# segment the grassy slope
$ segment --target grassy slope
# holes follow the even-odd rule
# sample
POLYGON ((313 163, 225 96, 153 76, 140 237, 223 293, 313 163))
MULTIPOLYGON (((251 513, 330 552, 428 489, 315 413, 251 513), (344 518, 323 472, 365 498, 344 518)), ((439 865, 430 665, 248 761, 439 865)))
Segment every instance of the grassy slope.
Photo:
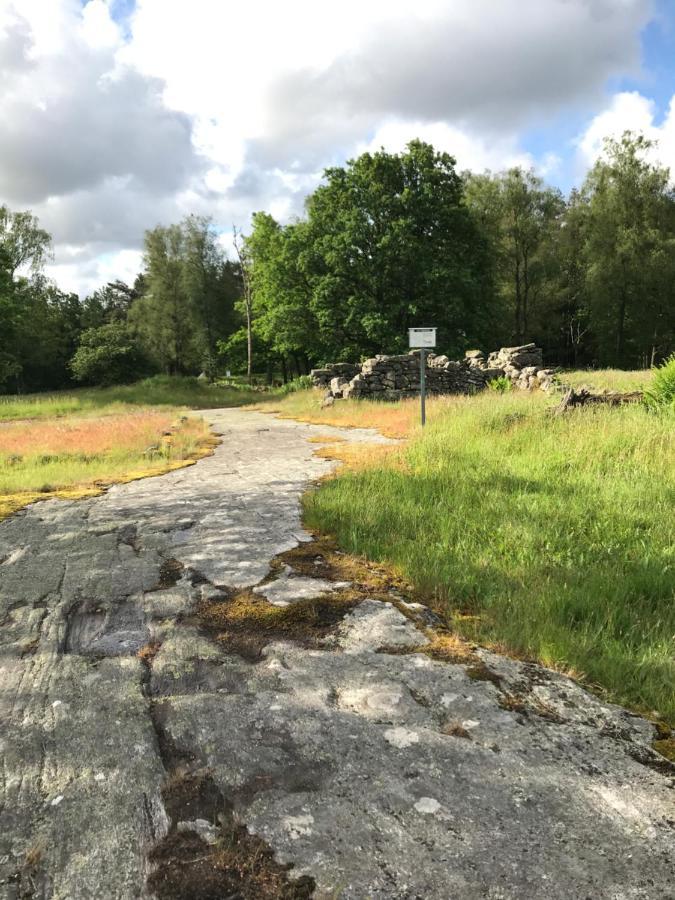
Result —
MULTIPOLYGON (((557 419, 550 416, 551 397, 514 393, 432 401, 429 425, 424 434, 414 425, 410 442, 392 455, 376 457, 377 465, 344 470, 305 499, 308 524, 337 536, 344 549, 395 565, 420 592, 435 599, 461 633, 572 671, 607 689, 615 699, 675 719, 673 636, 675 632, 672 499, 675 486, 673 415, 656 416, 639 407, 577 410, 557 419)), ((377 424, 390 416, 390 433, 401 433, 416 418, 417 404, 346 403, 321 412, 313 397, 292 397, 282 403, 282 410, 326 422, 377 424)))
POLYGON ((597 389, 607 389, 625 392, 643 390, 649 386, 653 377, 653 369, 628 371, 613 369, 599 369, 597 370, 580 370, 564 371, 560 373, 559 380, 573 387, 590 386, 597 389))
POLYGON ((195 379, 155 378, 138 384, 105 389, 86 389, 49 395, 0 398, 0 519, 35 500, 56 497, 78 498, 100 492, 102 485, 161 473, 188 464, 208 452, 212 442, 207 426, 201 420, 183 418, 180 413, 185 407, 202 408, 241 405, 259 397, 258 393, 245 389, 204 384, 195 379))

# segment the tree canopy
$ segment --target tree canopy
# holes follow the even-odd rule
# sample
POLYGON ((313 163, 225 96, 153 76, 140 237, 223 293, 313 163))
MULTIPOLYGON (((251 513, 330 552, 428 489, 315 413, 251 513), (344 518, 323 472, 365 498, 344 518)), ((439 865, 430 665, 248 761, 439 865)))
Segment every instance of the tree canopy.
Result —
POLYGON ((582 184, 566 198, 531 171, 514 168, 501 173, 458 173, 452 156, 416 139, 401 153, 365 153, 342 166, 326 169, 322 182, 306 200, 304 217, 280 224, 267 211, 253 213, 250 233, 237 236, 238 260, 228 259, 222 234, 207 217, 189 216, 178 224, 160 225, 145 232, 144 267, 132 285, 113 280, 82 299, 59 290, 44 274, 51 238, 30 211, 14 212, 0 205, 0 388, 10 392, 63 387, 75 378, 99 384, 153 371, 185 374, 223 370, 281 373, 284 378, 330 360, 350 360, 405 350, 409 326, 436 325, 442 351, 454 355, 470 348, 536 340, 551 363, 639 366, 665 359, 675 346, 675 193, 669 171, 651 161, 651 143, 627 132, 621 140, 610 140, 582 184))

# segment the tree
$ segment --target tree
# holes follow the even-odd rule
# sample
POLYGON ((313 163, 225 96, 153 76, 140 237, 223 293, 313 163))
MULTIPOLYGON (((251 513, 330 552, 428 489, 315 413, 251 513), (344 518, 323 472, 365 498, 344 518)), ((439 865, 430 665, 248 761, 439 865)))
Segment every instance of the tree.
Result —
POLYGON ((467 176, 467 202, 474 216, 490 242, 491 254, 503 300, 512 308, 514 339, 519 342, 531 339, 540 328, 541 321, 547 319, 545 311, 537 310, 550 279, 554 276, 556 264, 554 245, 565 207, 564 199, 558 190, 546 186, 532 171, 526 172, 516 167, 498 175, 467 176), (533 313, 545 312, 533 323, 533 313))
POLYGON ((98 289, 86 297, 82 303, 82 324, 83 330, 98 327, 111 322, 118 322, 123 323, 127 321, 130 309, 134 301, 140 297, 142 293, 137 284, 131 287, 121 280, 117 279, 98 289))
POLYGON ((79 346, 70 363, 70 367, 77 381, 104 386, 132 382, 152 372, 152 366, 137 339, 125 324, 118 322, 112 322, 96 328, 90 328, 82 334, 79 346))
POLYGON ((213 375, 219 342, 236 328, 234 304, 241 291, 241 278, 238 265, 226 260, 210 220, 204 217, 188 216, 182 223, 165 227, 159 226, 145 234, 145 272, 135 281, 128 322, 138 333, 151 355, 166 372, 175 374, 204 370, 213 375))
POLYGON ((241 292, 241 285, 232 263, 226 260, 210 219, 198 216, 188 216, 182 224, 185 237, 185 255, 184 278, 187 293, 198 317, 203 368, 211 374, 215 371, 218 338, 233 329, 234 302, 241 292))
POLYGON ((626 132, 620 140, 606 140, 604 155, 596 163, 588 175, 581 191, 581 198, 584 204, 584 237, 583 256, 586 272, 585 295, 589 318, 597 345, 600 363, 620 366, 644 364, 666 355, 674 340, 674 320, 672 312, 675 299, 675 193, 670 183, 669 170, 648 161, 648 153, 654 144, 643 137, 626 132))
POLYGON ((42 265, 48 254, 50 237, 30 212, 11 212, 6 206, 0 206, 0 387, 20 391, 62 387, 69 382, 67 362, 75 347, 80 328, 80 304, 76 295, 64 293, 42 275, 42 265))
POLYGON ((179 224, 166 227, 159 226, 145 233, 145 266, 146 290, 143 296, 134 304, 130 313, 130 323, 148 349, 151 355, 168 374, 184 374, 198 366, 200 353, 197 344, 198 320, 193 299, 190 294, 185 276, 186 238, 183 228, 179 224))
POLYGON ((367 153, 343 167, 326 170, 324 183, 307 199, 307 220, 279 229, 271 218, 256 217, 249 247, 252 256, 253 294, 257 315, 262 315, 264 329, 281 354, 297 347, 313 359, 351 359, 384 351, 402 351, 407 345, 407 327, 431 323, 439 327, 441 346, 452 353, 478 341, 488 343, 494 332, 494 313, 486 244, 463 201, 463 184, 455 170, 453 158, 419 141, 413 141, 403 154, 367 153))
POLYGON ((253 300, 255 311, 255 334, 278 357, 278 361, 285 373, 289 362, 294 365, 299 375, 309 371, 309 359, 316 356, 317 321, 311 309, 312 292, 310 279, 303 268, 302 255, 308 244, 308 223, 298 222, 282 227, 267 212, 254 213, 252 233, 245 241, 252 263, 253 300))
POLYGON ((0 245, 3 255, 3 259, 12 280, 18 270, 24 267, 29 268, 34 273, 39 272, 48 253, 52 235, 40 228, 37 218, 28 211, 18 212, 11 212, 5 205, 0 205, 0 245))

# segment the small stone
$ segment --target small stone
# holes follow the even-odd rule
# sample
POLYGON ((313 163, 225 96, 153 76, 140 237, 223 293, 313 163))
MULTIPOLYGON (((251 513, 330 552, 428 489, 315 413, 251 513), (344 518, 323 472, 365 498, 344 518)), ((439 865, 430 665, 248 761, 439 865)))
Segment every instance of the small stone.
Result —
POLYGON ((395 727, 387 730, 384 734, 385 739, 391 744, 399 749, 403 749, 419 742, 419 734, 402 727, 395 727))
POLYGON ((441 806, 437 799, 427 797, 423 797, 415 803, 414 808, 419 812, 423 814, 435 814, 440 810, 441 806))

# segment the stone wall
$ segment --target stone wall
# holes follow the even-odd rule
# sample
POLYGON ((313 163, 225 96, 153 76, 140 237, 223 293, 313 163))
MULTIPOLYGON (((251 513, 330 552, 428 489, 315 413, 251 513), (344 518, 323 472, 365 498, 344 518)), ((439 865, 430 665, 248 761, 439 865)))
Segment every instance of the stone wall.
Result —
POLYGON ((486 356, 481 351, 469 351, 466 355, 467 361, 471 367, 477 369, 486 375, 486 381, 502 376, 506 376, 516 388, 531 390, 537 388, 544 390, 550 390, 554 384, 554 369, 544 367, 542 350, 531 343, 515 347, 505 347, 486 356))
POLYGON ((312 369, 310 374, 315 387, 328 388, 333 378, 338 377, 346 381, 351 380, 355 375, 361 371, 361 366, 357 364, 347 363, 331 363, 322 368, 312 369))
MULTIPOLYGON (((469 351, 462 361, 454 361, 443 355, 428 353, 425 372, 427 393, 431 395, 450 394, 470 394, 484 389, 489 381, 502 376, 509 378, 515 387, 530 390, 536 388, 547 390, 553 386, 553 370, 543 368, 542 351, 533 344, 518 347, 502 348, 486 357, 481 351, 469 351)), ((418 395, 420 390, 419 350, 408 354, 393 356, 379 355, 367 360, 361 365, 338 363, 312 370, 311 375, 314 385, 327 390, 327 396, 334 399, 351 397, 394 400, 418 395)))

